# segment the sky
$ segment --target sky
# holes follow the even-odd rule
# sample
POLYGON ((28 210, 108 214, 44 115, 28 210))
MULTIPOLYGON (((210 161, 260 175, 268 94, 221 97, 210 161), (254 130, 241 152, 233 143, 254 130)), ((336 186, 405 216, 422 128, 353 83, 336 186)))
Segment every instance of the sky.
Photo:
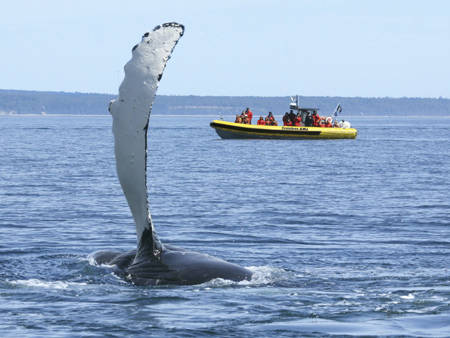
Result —
POLYGON ((185 25, 185 32, 168 63, 157 94, 174 95, 274 96, 302 95, 307 96, 388 97, 450 97, 450 1, 428 0, 357 0, 261 0, 191 1, 153 0, 140 1, 90 0, 45 0, 35 1, 15 0, 2 2, 0 13, 0 89, 6 89, 116 94, 123 77, 123 66, 131 57, 131 47, 139 42, 143 33, 150 31, 158 24, 175 21, 185 25))

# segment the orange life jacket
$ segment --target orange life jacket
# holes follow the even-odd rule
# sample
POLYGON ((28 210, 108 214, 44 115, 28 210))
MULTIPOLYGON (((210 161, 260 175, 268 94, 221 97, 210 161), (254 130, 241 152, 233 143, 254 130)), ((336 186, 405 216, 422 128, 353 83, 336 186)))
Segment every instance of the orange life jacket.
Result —
POLYGON ((320 117, 318 114, 314 114, 316 115, 312 115, 313 121, 313 126, 314 126, 318 127, 320 123, 321 118, 320 117))
POLYGON ((247 112, 248 120, 249 124, 251 124, 253 114, 249 109, 247 112))

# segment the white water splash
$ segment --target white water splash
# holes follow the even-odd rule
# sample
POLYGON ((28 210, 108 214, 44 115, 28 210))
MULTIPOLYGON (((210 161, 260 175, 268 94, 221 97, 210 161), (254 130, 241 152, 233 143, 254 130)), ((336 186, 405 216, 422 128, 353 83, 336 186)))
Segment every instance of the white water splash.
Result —
POLYGON ((21 280, 9 281, 10 284, 14 285, 30 287, 44 288, 53 289, 66 289, 72 286, 85 286, 88 284, 84 283, 71 282, 59 281, 45 281, 37 279, 29 279, 27 280, 21 280))
MULTIPOLYGON (((89 265, 97 267, 108 268, 113 268, 117 265, 113 264, 112 265, 108 264, 99 264, 96 262, 94 257, 95 253, 91 254, 90 253, 87 257, 87 260, 89 264, 89 265)), ((81 259, 84 260, 86 259, 81 259)))
POLYGON ((253 286, 257 286, 266 285, 278 282, 289 279, 293 274, 283 269, 267 266, 251 266, 245 268, 249 269, 253 274, 251 280, 247 280, 236 282, 219 278, 215 279, 203 284, 209 289, 212 287, 221 287, 231 285, 253 286))
POLYGON ((415 296, 411 293, 410 293, 406 296, 400 296, 400 298, 407 300, 411 300, 415 298, 415 296))

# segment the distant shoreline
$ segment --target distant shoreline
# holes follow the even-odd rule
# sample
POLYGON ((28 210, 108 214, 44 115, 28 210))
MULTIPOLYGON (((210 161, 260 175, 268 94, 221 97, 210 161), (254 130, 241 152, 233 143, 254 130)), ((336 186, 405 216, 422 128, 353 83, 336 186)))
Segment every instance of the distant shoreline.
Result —
MULTIPOLYGON (((0 112, 0 118, 11 117, 40 117, 44 118, 63 117, 91 117, 110 118, 110 114, 4 114, 0 112)), ((435 118, 450 119, 450 114, 446 115, 392 115, 381 114, 377 115, 351 115, 351 119, 383 119, 395 117, 402 118, 412 119, 435 118)), ((152 113, 151 117, 158 118, 204 118, 208 117, 212 119, 217 119, 217 115, 194 114, 190 115, 186 114, 154 114, 152 113)), ((234 118, 233 115, 222 116, 226 119, 230 121, 234 118)), ((344 119, 348 116, 342 115, 344 119)), ((279 117, 281 118, 281 114, 279 117)))
MULTIPOLYGON (((0 115, 27 114, 41 115, 43 113, 50 115, 108 115, 107 108, 110 100, 117 96, 112 94, 80 93, 38 91, 8 90, 0 89, 0 115)), ((336 97, 300 96, 300 105, 304 107, 317 107, 325 115, 331 114, 339 102, 343 108, 342 116, 377 116, 381 115, 390 116, 394 115, 403 116, 450 116, 450 98, 418 98, 336 97)), ((152 110, 154 115, 195 115, 206 116, 235 115, 247 107, 251 108, 256 115, 265 114, 270 111, 279 115, 288 110, 289 104, 289 96, 281 97, 231 96, 161 95, 157 95, 152 110)))

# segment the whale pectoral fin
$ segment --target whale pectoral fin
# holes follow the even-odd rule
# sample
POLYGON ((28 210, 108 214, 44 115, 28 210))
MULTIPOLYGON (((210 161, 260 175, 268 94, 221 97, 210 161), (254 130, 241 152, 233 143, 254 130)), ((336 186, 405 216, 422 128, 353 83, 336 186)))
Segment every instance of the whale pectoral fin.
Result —
MULTIPOLYGON (((120 183, 125 195, 136 225, 137 241, 139 245, 144 230, 150 230, 154 232, 148 207, 146 178, 147 158, 147 130, 152 106, 159 82, 168 60, 173 50, 184 31, 184 27, 176 23, 168 23, 156 27, 152 32, 144 34, 141 42, 132 49, 132 59, 124 66, 125 74, 124 79, 120 86, 118 99, 111 101, 109 110, 113 118, 113 130, 115 145, 116 166, 120 183)), ((156 233, 148 240, 157 241, 156 233)), ((155 243, 154 248, 156 250, 161 247, 160 243, 155 243)))

